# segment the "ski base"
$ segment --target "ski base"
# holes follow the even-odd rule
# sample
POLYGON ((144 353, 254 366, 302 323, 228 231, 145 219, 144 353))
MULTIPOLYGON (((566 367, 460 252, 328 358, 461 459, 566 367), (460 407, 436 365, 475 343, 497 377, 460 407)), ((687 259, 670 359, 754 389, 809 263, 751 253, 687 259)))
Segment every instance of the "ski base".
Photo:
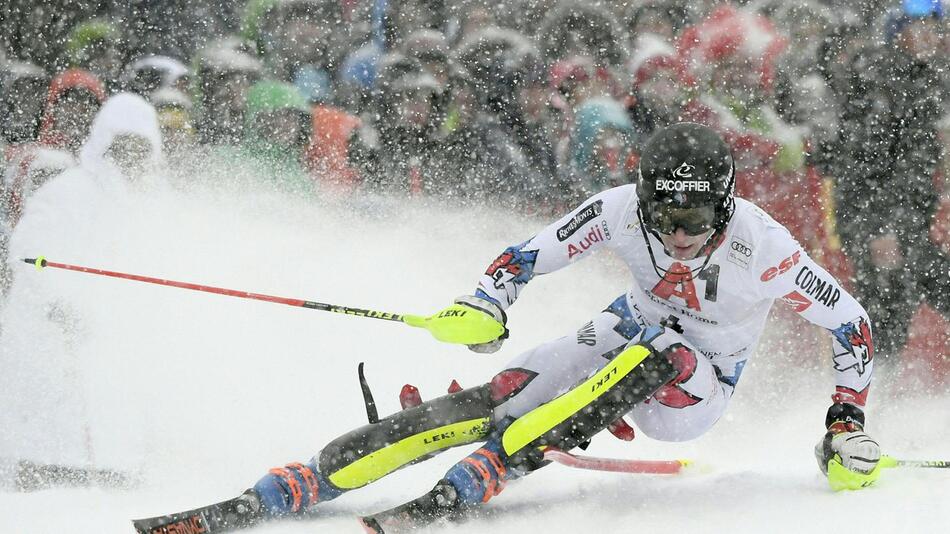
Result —
POLYGON ((207 506, 184 512, 163 516, 133 520, 133 524, 138 534, 213 534, 229 532, 254 526, 264 518, 263 510, 257 493, 251 489, 238 497, 207 506))

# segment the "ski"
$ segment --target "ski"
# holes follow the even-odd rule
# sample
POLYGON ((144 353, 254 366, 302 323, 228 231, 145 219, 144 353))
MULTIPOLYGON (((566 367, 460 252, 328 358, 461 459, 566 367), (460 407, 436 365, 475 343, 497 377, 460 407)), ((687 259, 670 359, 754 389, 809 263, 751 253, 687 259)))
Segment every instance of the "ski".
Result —
POLYGON ((229 532, 253 526, 264 518, 263 510, 258 495, 252 488, 238 497, 207 506, 188 511, 162 516, 133 520, 134 528, 138 534, 213 534, 229 532))
MULTIPOLYGON (((409 531, 423 527, 442 519, 462 519, 468 510, 459 505, 454 487, 443 479, 429 492, 418 498, 386 511, 360 518, 360 523, 367 534, 391 534, 409 531)), ((573 468, 613 472, 652 474, 676 474, 692 462, 686 460, 632 460, 601 458, 575 455, 549 446, 544 452, 544 460, 561 464, 573 468)))
POLYGON ((441 519, 447 519, 461 515, 462 509, 459 505, 456 489, 447 480, 440 480, 432 490, 418 498, 396 507, 373 515, 361 517, 359 521, 367 534, 378 534, 403 532, 413 530, 433 523, 441 519))
MULTIPOLYGON (((258 495, 251 489, 240 496, 215 504, 184 512, 132 521, 138 534, 215 534, 229 532, 253 526, 263 520, 264 516, 258 495)), ((405 532, 422 527, 443 519, 449 520, 464 517, 466 509, 459 504, 455 488, 445 480, 440 480, 432 490, 418 498, 388 510, 359 518, 360 523, 368 534, 377 534, 405 532)), ((553 448, 547 448, 544 452, 544 460, 575 468, 614 472, 654 474, 675 474, 691 463, 686 460, 631 460, 600 458, 576 455, 553 448)))

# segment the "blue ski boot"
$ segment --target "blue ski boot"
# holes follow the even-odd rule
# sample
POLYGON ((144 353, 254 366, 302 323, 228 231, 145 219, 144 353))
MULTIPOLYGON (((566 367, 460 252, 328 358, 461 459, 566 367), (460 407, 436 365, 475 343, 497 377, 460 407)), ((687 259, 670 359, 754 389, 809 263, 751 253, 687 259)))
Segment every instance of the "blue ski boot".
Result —
POLYGON ((268 474, 257 482, 253 488, 259 497, 265 513, 266 517, 277 517, 302 513, 317 503, 328 501, 340 496, 343 492, 331 486, 320 474, 316 467, 316 461, 312 460, 306 464, 296 463, 288 464, 284 467, 271 469, 268 474))

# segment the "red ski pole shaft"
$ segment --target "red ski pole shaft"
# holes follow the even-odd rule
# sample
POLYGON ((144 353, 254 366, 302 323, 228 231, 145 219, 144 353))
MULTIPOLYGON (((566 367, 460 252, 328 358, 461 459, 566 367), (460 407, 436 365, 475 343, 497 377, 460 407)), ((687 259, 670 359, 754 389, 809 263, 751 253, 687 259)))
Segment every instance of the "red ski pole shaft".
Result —
POLYGON ((35 266, 39 269, 47 267, 154 284, 248 299, 257 300, 349 315, 353 315, 383 320, 401 322, 405 321, 403 315, 366 309, 356 308, 292 298, 282 297, 237 290, 131 274, 49 261, 42 257, 22 259, 24 262, 35 266))

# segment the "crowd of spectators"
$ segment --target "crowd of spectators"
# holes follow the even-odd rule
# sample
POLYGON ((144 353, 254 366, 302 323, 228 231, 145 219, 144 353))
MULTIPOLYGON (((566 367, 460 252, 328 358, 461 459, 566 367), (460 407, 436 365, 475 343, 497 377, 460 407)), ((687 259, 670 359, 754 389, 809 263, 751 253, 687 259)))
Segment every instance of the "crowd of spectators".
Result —
POLYGON ((681 120, 700 122, 719 130, 735 151, 738 194, 755 202, 787 226, 804 247, 854 288, 874 319, 879 355, 899 352, 921 300, 945 315, 950 314, 950 204, 945 153, 949 143, 950 40, 942 0, 688 0, 511 0, 299 0, 90 2, 1 0, 5 32, 0 67, 0 148, 3 156, 2 211, 8 229, 14 225, 30 195, 53 176, 109 161, 126 174, 144 165, 163 165, 171 172, 200 173, 201 166, 213 161, 301 195, 376 193, 451 202, 484 202, 542 216, 562 212, 589 194, 634 180, 639 147, 657 127, 681 120))

